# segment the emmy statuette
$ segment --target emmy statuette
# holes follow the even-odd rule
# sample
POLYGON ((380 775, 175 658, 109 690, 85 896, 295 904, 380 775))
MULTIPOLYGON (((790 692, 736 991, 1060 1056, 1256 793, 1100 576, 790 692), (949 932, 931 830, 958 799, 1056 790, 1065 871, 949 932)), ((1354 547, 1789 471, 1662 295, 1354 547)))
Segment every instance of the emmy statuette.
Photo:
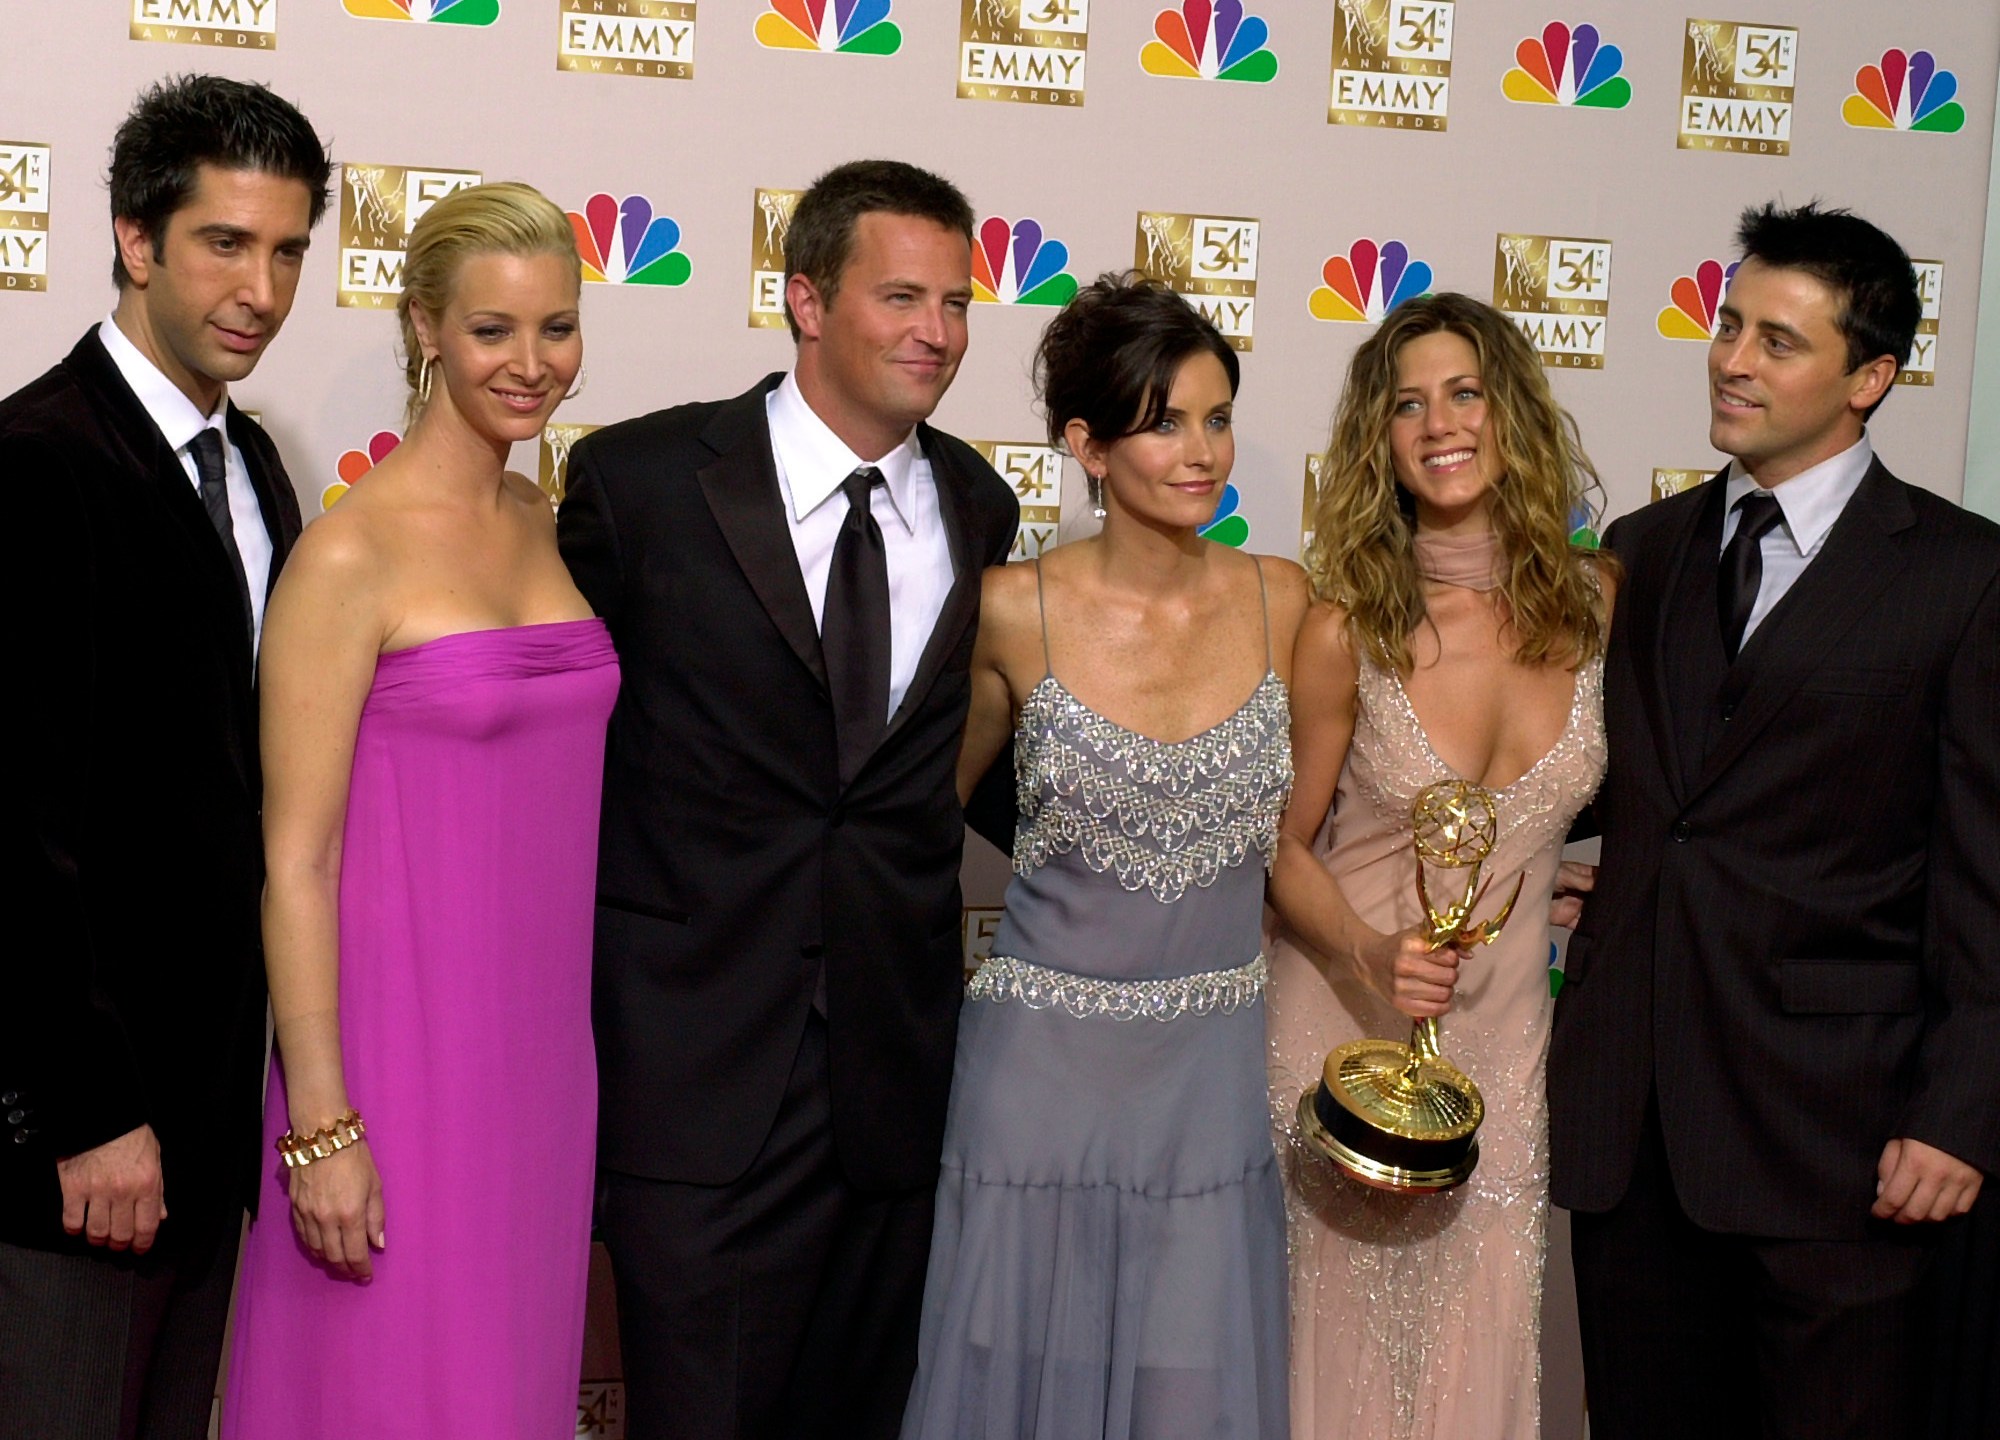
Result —
MULTIPOLYGON (((1419 1193, 1451 1188, 1469 1178, 1478 1161, 1476 1134, 1485 1112, 1478 1086, 1440 1054, 1436 1019, 1415 1020, 1408 1045, 1385 1039, 1361 1039, 1338 1047, 1325 1058, 1321 1083, 1301 1094, 1298 1110, 1302 1136, 1310 1148, 1362 1183, 1389 1190, 1419 1193)), ((1492 793, 1476 785, 1454 779, 1431 785, 1420 793, 1412 806, 1417 892, 1425 918, 1424 935, 1430 946, 1490 944, 1500 933, 1521 891, 1522 876, 1501 908, 1488 919, 1472 924, 1471 914, 1484 894, 1479 875, 1497 840, 1497 814, 1492 793), (1426 867, 1465 873, 1461 894, 1441 908, 1432 900, 1426 867)))

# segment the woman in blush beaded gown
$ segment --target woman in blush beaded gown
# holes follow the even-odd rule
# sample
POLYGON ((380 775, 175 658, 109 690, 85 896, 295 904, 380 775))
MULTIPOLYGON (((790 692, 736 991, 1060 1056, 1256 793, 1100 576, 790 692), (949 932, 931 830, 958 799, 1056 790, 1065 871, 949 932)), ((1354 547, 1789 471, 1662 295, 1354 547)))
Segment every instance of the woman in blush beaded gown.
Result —
POLYGON ((1543 1069, 1551 1013, 1546 916, 1567 827, 1595 790, 1605 765, 1600 678, 1611 604, 1611 566, 1568 538, 1592 470, 1527 341, 1504 315, 1463 295, 1437 294, 1400 305, 1354 355, 1322 475, 1308 567, 1318 600, 1300 629, 1294 685, 1296 782, 1275 861, 1271 899, 1284 924, 1271 950, 1271 1103, 1284 1159, 1293 1269, 1293 1412, 1296 1435, 1402 1440, 1532 1440, 1539 1430, 1539 1320, 1547 1194, 1543 1069), (1417 1016, 1443 1016, 1444 1054, 1480 1084, 1486 1107, 1478 1167, 1465 1185, 1431 1195, 1381 1191, 1351 1180, 1301 1144, 1295 1108, 1332 1048, 1363 1036, 1401 1039, 1417 1016), (1410 806, 1421 789, 1456 778, 1493 791, 1499 824, 1485 914, 1525 875, 1512 920, 1489 949, 1429 951, 1420 933, 1410 806))
POLYGON ((1218 1435, 1283 1440, 1286 1424, 1284 1207, 1265 1109, 1262 910, 1267 865, 1291 781, 1287 679, 1293 639, 1308 597, 1299 567, 1200 539, 1231 473, 1237 358, 1213 328, 1163 285, 1107 275, 1082 291, 1042 337, 1036 371, 1051 438, 1083 464, 1103 531, 986 575, 959 786, 965 794, 1012 737, 1019 809, 1012 881, 992 954, 972 980, 962 1015, 906 1440, 1147 1440, 1218 1435))
POLYGON ((611 643, 559 560, 550 505, 532 481, 504 469, 512 445, 536 439, 580 370, 579 261, 567 217, 525 185, 462 189, 430 208, 411 233, 401 304, 414 418, 405 441, 304 534, 270 604, 261 678, 267 862, 263 933, 278 1048, 265 1112, 272 1167, 239 1282, 223 1433, 232 1440, 381 1440, 459 1435, 491 1440, 548 1440, 574 1431, 587 1273, 596 1095, 589 1007, 596 845, 605 728, 619 680, 611 643))

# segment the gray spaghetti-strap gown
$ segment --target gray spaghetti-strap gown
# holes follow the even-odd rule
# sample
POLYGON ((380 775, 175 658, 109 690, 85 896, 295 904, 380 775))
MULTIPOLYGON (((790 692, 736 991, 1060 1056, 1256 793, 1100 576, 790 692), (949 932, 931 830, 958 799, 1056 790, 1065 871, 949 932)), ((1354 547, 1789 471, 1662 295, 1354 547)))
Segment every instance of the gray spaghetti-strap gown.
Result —
POLYGON ((1287 691, 1266 656, 1267 673, 1235 714, 1187 741, 1162 744, 1096 715, 1049 673, 1025 699, 1014 743, 1021 822, 995 955, 976 973, 963 1011, 921 1328, 919 1371, 904 1422, 904 1440, 1281 1438, 1287 1435, 1287 1271, 1283 1201, 1268 1123, 1260 920, 1265 877, 1292 777, 1287 691))

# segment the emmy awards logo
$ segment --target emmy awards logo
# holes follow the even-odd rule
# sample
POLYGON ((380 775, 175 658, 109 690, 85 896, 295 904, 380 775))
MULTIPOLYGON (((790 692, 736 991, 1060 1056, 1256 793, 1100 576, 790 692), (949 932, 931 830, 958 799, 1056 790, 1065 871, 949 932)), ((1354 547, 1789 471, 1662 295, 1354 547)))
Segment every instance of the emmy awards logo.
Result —
MULTIPOLYGON (((1478 1085, 1440 1055, 1438 1021, 1426 1017, 1414 1022, 1409 1043, 1364 1038, 1339 1047, 1325 1058, 1321 1083, 1301 1094, 1298 1109, 1302 1135, 1308 1147, 1360 1182, 1382 1189, 1418 1193, 1451 1188, 1469 1177, 1478 1163, 1476 1133, 1485 1115, 1478 1085)), ((1497 938, 1516 904, 1525 876, 1518 877, 1506 901, 1485 921, 1471 919, 1487 892, 1480 877, 1497 839, 1497 812, 1491 791, 1453 779, 1432 785, 1419 793, 1412 808, 1417 893, 1424 917, 1424 936, 1430 947, 1487 945, 1497 938), (1441 905, 1434 895, 1447 875, 1452 878, 1441 905)))

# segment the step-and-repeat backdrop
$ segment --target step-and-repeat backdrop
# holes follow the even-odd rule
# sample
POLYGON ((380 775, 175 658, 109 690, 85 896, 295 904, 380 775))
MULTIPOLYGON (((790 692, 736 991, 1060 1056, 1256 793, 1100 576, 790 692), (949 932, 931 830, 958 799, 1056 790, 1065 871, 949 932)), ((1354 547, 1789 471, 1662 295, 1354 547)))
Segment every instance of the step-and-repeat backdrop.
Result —
MULTIPOLYGON (((1398 298, 1450 288, 1492 300, 1531 335, 1605 480, 1604 515, 1575 517, 1584 529, 1708 473, 1703 351, 1730 268, 1737 212, 1771 198, 1847 205, 1890 230, 1919 263, 1926 313, 1916 355, 1874 427, 1876 445, 1899 474, 1954 498, 1962 494, 1980 258, 1990 175, 2000 8, 1948 0, 1275 0, 76 0, 0 9, 0 393, 37 375, 112 306, 104 174, 110 137, 136 91, 159 76, 198 68, 267 82, 300 104, 332 146, 336 185, 285 334, 235 395, 277 438, 309 515, 319 514, 397 443, 403 399, 392 309, 408 227, 443 193, 483 178, 527 180, 570 211, 586 270, 587 387, 515 462, 559 497, 567 444, 589 428, 679 401, 732 394, 791 360, 781 309, 783 236, 798 192, 829 165, 868 154, 905 158, 955 178, 978 213, 972 350, 936 421, 979 445, 1021 492, 1025 556, 1088 526, 1080 473, 1042 444, 1027 363, 1045 319, 1096 272, 1138 265, 1189 295, 1244 354, 1236 471, 1207 533, 1224 543, 1295 556, 1339 377, 1352 350, 1398 298)), ((1583 1407, 1562 1279, 1551 1274, 1547 1433, 1579 1434, 1583 1407)), ((622 1435, 616 1349, 599 1283, 578 1433, 622 1435)), ((1002 858, 978 844, 968 862, 967 959, 990 933, 1006 872, 1002 858)))

